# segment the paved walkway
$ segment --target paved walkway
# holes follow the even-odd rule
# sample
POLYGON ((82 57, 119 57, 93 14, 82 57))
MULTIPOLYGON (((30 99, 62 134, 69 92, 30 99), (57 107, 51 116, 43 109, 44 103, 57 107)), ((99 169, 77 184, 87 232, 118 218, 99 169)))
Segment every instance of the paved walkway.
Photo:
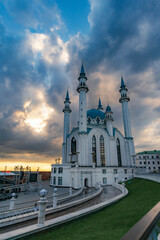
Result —
POLYGON ((12 230, 5 232, 7 233, 2 233, 0 236, 0 240, 3 239, 10 239, 14 238, 15 240, 15 237, 20 238, 29 234, 32 232, 33 233, 39 232, 41 230, 45 230, 51 227, 53 227, 66 222, 71 221, 78 218, 94 212, 98 210, 102 209, 107 206, 118 201, 128 194, 128 190, 126 188, 125 194, 121 193, 121 191, 111 186, 107 186, 103 191, 102 198, 104 199, 99 201, 98 199, 98 202, 93 201, 93 203, 92 207, 90 203, 87 203, 88 207, 86 206, 80 210, 81 209, 77 209, 78 211, 73 212, 54 218, 53 217, 49 220, 45 222, 45 226, 41 228, 36 226, 38 225, 37 224, 33 224, 29 226, 24 227, 19 226, 19 228, 11 231, 12 230))
POLYGON ((151 180, 156 182, 160 183, 160 174, 149 174, 145 173, 147 174, 136 174, 135 177, 145 179, 151 180))
MULTIPOLYGON (((18 198, 17 196, 15 204, 23 203, 27 203, 28 202, 33 201, 37 202, 39 199, 40 198, 38 192, 32 191, 34 192, 23 192, 19 193, 18 198)), ((40 190, 42 188, 43 188, 47 190, 48 191, 47 198, 52 197, 53 195, 53 186, 52 188, 49 184, 49 181, 45 181, 41 182, 40 190)), ((65 194, 67 195, 67 192, 69 195, 69 189, 67 188, 58 188, 58 192, 57 193, 58 195, 65 194)), ((1 208, 5 206, 9 206, 10 202, 10 199, 8 199, 6 200, 0 201, 0 211, 1 213, 1 208)))

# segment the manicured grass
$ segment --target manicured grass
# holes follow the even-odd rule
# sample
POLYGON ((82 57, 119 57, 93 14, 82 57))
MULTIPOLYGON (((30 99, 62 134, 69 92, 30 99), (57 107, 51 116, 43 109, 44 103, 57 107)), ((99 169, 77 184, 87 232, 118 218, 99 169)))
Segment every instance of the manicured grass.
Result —
POLYGON ((160 201, 160 184, 148 180, 138 179, 134 179, 129 181, 128 181, 126 185, 129 191, 129 195, 125 198, 118 202, 108 207, 103 210, 86 217, 80 219, 70 223, 63 225, 59 227, 50 229, 44 232, 30 236, 27 238, 22 238, 24 239, 37 240, 35 239, 43 240, 51 240, 49 239, 59 240, 118 240, 143 216, 157 203, 160 201))

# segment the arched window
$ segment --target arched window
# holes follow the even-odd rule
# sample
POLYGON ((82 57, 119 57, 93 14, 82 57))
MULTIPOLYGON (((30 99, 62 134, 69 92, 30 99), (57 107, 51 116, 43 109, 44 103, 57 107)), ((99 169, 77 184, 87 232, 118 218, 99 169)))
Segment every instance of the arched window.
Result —
POLYGON ((74 137, 73 137, 71 141, 71 152, 72 154, 76 154, 76 141, 74 137))
POLYGON ((93 134, 92 141, 92 159, 93 163, 97 164, 97 160, 96 151, 96 138, 93 134))
POLYGON ((104 142, 104 138, 101 134, 100 139, 100 158, 101 166, 105 166, 105 153, 104 142))
POLYGON ((91 123, 91 119, 89 117, 88 119, 88 124, 90 124, 91 123))
POLYGON ((99 124, 100 120, 98 116, 96 120, 97 124, 99 124))
POLYGON ((122 166, 121 156, 120 143, 119 139, 117 138, 116 144, 117 146, 117 151, 118 161, 118 165, 119 167, 122 166))

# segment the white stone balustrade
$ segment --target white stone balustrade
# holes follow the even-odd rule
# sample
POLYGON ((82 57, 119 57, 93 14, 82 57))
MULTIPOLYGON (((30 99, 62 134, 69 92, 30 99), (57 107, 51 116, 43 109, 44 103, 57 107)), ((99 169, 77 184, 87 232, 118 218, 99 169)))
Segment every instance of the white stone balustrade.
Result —
POLYGON ((69 191, 71 197, 72 195, 72 186, 70 184, 70 188, 69 191))
POLYGON ((45 197, 47 195, 47 191, 44 189, 43 188, 40 192, 40 201, 38 201, 39 205, 38 220, 38 227, 43 227, 45 224, 45 210, 47 202, 47 201, 45 197))
POLYGON ((53 199, 53 208, 56 208, 57 206, 57 188, 54 188, 53 199))
POLYGON ((10 201, 10 205, 9 210, 13 210, 15 206, 15 202, 16 198, 15 199, 16 194, 14 193, 12 193, 11 197, 12 195, 12 197, 10 201))

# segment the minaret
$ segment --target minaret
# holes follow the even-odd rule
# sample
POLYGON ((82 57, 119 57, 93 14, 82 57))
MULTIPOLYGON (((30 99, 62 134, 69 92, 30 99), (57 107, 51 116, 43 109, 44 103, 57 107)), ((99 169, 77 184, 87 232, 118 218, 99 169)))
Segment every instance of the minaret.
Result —
POLYGON ((131 126, 130 121, 130 117, 129 112, 128 103, 130 100, 130 99, 127 95, 127 93, 128 89, 127 89, 125 84, 124 83, 123 76, 121 76, 121 84, 119 92, 121 93, 121 99, 120 97, 119 101, 122 105, 123 119, 124 127, 125 137, 131 139, 132 139, 131 126))
POLYGON ((89 159, 88 156, 88 150, 87 131, 87 121, 86 102, 86 94, 89 90, 87 85, 86 84, 87 78, 85 74, 83 63, 82 63, 80 75, 78 79, 79 81, 79 85, 77 88, 77 90, 79 94, 79 138, 78 161, 78 165, 83 166, 87 166, 88 164, 89 159))
POLYGON ((113 120, 114 122, 113 116, 113 112, 111 111, 111 107, 108 105, 106 108, 106 114, 105 112, 106 116, 106 128, 109 134, 109 135, 113 137, 113 120))
POLYGON ((71 111, 70 104, 72 102, 70 102, 68 90, 67 89, 66 97, 64 103, 65 105, 63 110, 64 114, 64 126, 63 137, 62 152, 62 163, 65 163, 66 161, 66 140, 68 133, 69 135, 70 119, 70 115, 71 111))
POLYGON ((80 75, 78 79, 79 81, 79 87, 78 85, 77 90, 79 94, 79 130, 80 134, 82 132, 86 132, 87 130, 87 121, 86 104, 86 94, 89 90, 87 84, 86 86, 87 76, 86 78, 85 73, 83 63, 82 63, 80 75))
POLYGON ((103 110, 103 108, 101 103, 101 99, 99 98, 98 108, 96 109, 101 110, 103 110))

